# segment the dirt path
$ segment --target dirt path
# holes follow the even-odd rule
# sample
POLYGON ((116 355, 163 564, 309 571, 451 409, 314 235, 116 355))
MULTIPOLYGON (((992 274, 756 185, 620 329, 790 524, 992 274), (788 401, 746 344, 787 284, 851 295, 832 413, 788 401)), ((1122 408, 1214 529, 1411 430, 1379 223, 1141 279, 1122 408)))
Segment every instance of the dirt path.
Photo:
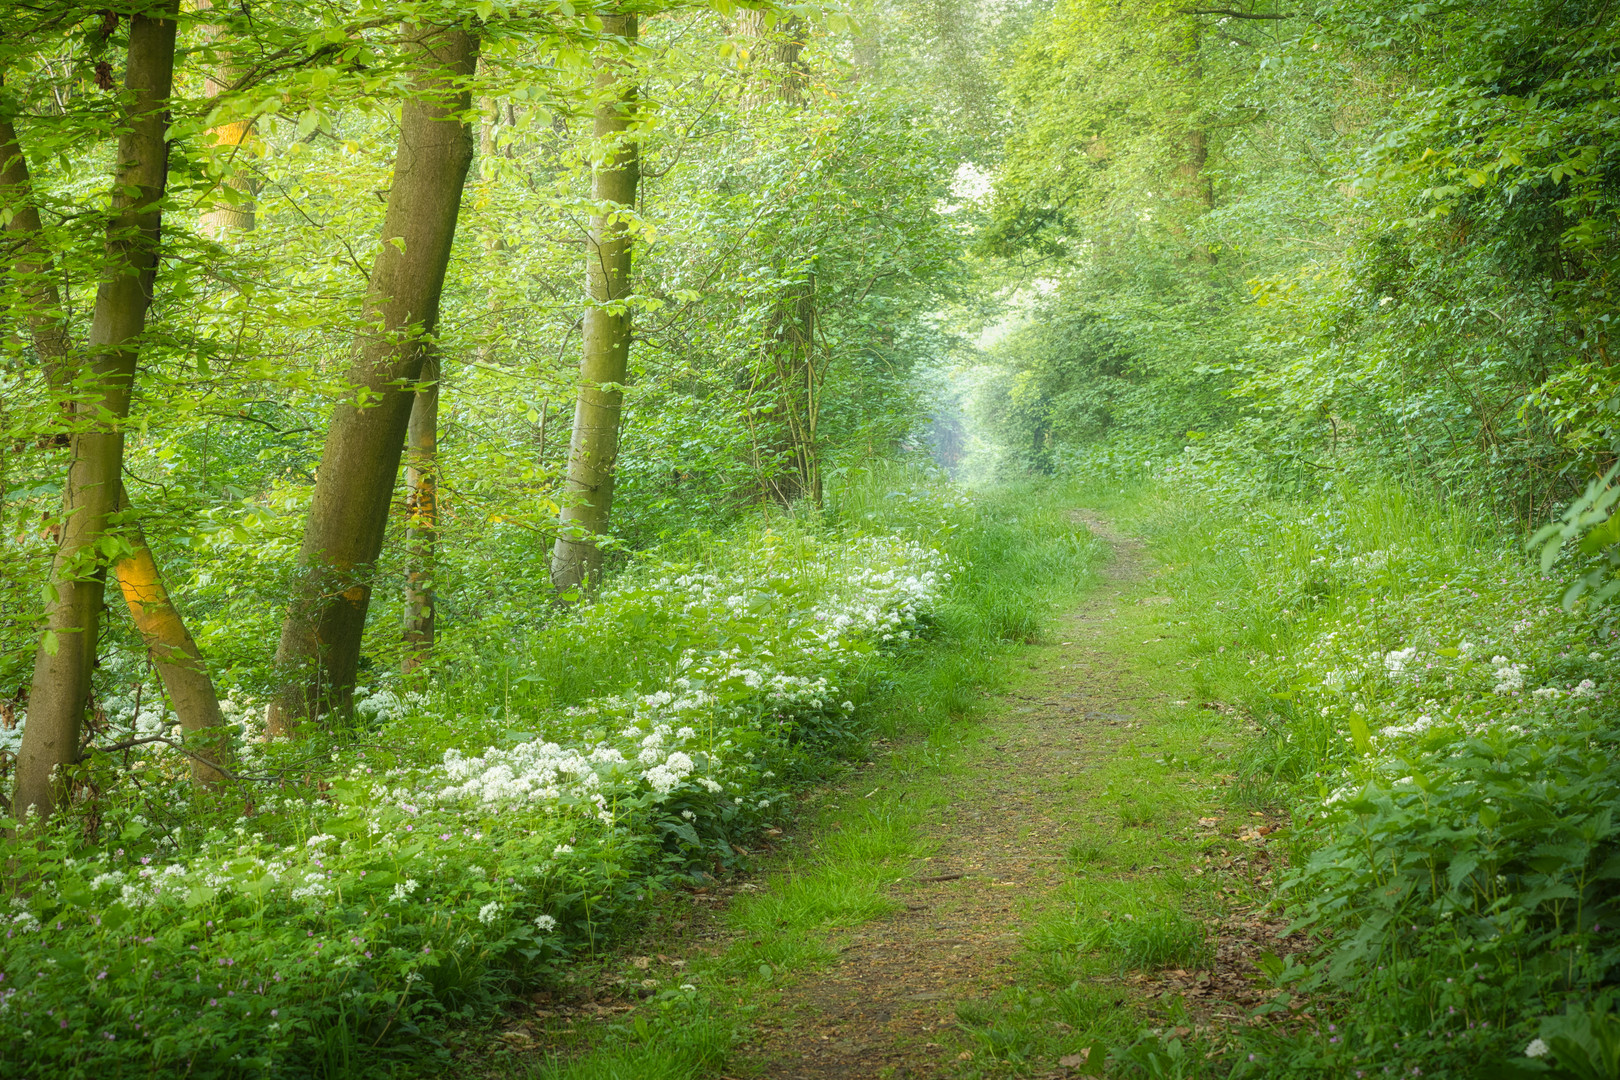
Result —
POLYGON ((1016 978, 1021 925, 1043 907, 1062 878, 1069 849, 1087 833, 1091 815, 1083 783, 1075 783, 1126 739, 1152 689, 1101 644, 1129 590, 1149 577, 1151 563, 1139 541, 1117 534, 1106 522, 1082 512, 1075 516, 1113 547, 1100 587, 1053 629, 1060 644, 1031 651, 1026 676, 991 710, 981 742, 967 750, 953 800, 928 830, 933 856, 889 891, 906 909, 853 930, 834 967, 784 990, 774 1005, 755 1017, 756 1036, 742 1053, 762 1075, 781 1080, 944 1076, 957 1067, 959 1042, 942 1034, 955 1028, 958 1003, 991 995, 1016 978))

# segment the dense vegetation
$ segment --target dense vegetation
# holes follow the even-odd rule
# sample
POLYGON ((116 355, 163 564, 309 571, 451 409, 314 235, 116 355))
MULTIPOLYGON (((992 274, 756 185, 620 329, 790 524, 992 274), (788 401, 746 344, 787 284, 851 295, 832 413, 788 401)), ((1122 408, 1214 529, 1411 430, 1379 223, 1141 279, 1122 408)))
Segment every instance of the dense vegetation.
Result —
POLYGON ((1608 351, 1620 263, 1620 39, 1608 1, 1404 4, 1378 0, 1208 8, 1144 0, 987 4, 881 0, 845 8, 756 5, 140 0, 98 9, 46 0, 0 12, 0 696, 0 787, 4 793, 0 1064, 19 1075, 337 1076, 421 1057, 436 1032, 549 980, 631 928, 661 893, 732 872, 800 789, 893 722, 895 694, 918 695, 955 723, 1007 644, 1037 639, 1054 577, 1082 580, 1095 552, 1053 500, 1104 503, 1153 541, 1192 623, 1197 679, 1256 722, 1237 797, 1292 814, 1291 871, 1274 898, 1317 944, 1268 968, 1282 1003, 1230 1030, 1107 1036, 1109 1069, 1152 1075, 1619 1075, 1616 709, 1620 377, 1608 351))
POLYGON ((1004 91, 1017 116, 994 191, 981 199, 976 255, 1006 277, 1013 304, 988 322, 960 408, 982 434, 964 466, 981 476, 1035 470, 1069 477, 1138 518, 1171 562, 1211 696, 1243 701, 1264 732, 1249 757, 1244 788, 1262 803, 1292 806, 1294 870, 1277 900, 1322 942, 1319 954, 1278 960, 1271 977, 1312 1019, 1222 1044, 1212 1065, 1174 1038, 1151 1039, 1118 1057, 1154 1075, 1480 1075, 1488 1068, 1578 1076, 1614 1076, 1614 808, 1613 617, 1608 608, 1615 446, 1609 328, 1616 314, 1619 41, 1609 4, 1394 5, 1375 2, 1217 10, 1070 2, 1019 52, 1004 91))

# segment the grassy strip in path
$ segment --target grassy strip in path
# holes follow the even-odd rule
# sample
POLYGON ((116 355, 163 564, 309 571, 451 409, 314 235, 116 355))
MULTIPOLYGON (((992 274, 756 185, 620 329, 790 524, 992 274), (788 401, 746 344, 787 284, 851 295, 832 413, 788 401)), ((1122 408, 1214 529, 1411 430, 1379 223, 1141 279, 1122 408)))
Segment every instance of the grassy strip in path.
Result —
MULTIPOLYGON (((686 903, 672 903, 639 948, 656 956, 680 955, 681 967, 627 955, 608 959, 604 970, 579 972, 579 982, 605 984, 615 968, 627 989, 653 995, 637 1007, 585 1025, 515 1017, 505 1039, 460 1055, 459 1073, 482 1076, 527 1076, 574 1080, 712 1078, 740 1066, 730 1060, 752 1017, 786 983, 822 968, 837 954, 837 932, 895 911, 899 903, 885 890, 928 852, 921 827, 946 796, 949 765, 978 730, 972 719, 1008 676, 1007 656, 1029 647, 1052 612, 1086 589, 1103 548, 1070 517, 1065 501, 1039 489, 1003 492, 985 502, 950 547, 965 566, 935 618, 936 631, 917 646, 865 709, 881 764, 854 759, 813 805, 807 802, 796 831, 815 843, 798 845, 786 837, 765 889, 741 893, 726 914, 723 930, 686 903)), ((869 509, 847 498, 839 513, 857 520, 869 509)))
MULTIPOLYGON (((1199 618, 1156 580, 1138 543, 1115 534, 1121 557, 1145 564, 1091 611, 1083 610, 1062 628, 1065 640, 1034 651, 1025 677, 1011 690, 1048 703, 1081 702, 1084 709, 1070 709, 1071 721, 1088 732, 1091 751, 1055 796, 1066 807, 1070 829, 1058 884, 1026 906, 1020 952, 1002 990, 988 998, 958 1005, 964 1056, 956 1075, 970 1077, 1090 1072, 1110 1053, 1118 1066, 1140 1065, 1148 1075, 1182 1075, 1194 1062, 1138 1058, 1193 1053, 1176 1037, 1269 1004, 1270 995, 1253 981, 1255 962, 1264 951, 1286 952, 1282 923, 1256 914, 1269 896, 1274 865, 1267 839, 1277 826, 1268 808, 1245 799, 1234 774, 1251 727, 1218 700, 1191 661, 1188 627, 1199 618), (1132 1049, 1144 1025, 1170 1030, 1169 1042, 1132 1049)), ((1014 712, 992 716, 985 734, 997 740, 1029 722, 1014 712)))

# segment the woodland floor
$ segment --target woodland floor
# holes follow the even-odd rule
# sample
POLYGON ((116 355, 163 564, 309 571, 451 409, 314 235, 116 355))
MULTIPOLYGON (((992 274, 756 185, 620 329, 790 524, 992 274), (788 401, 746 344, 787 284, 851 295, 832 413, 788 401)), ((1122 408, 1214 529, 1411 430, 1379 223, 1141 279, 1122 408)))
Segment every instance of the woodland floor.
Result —
POLYGON ((515 1017, 497 1037, 511 1055, 504 1068, 469 1044, 483 1075, 517 1075, 578 1037, 634 1008, 635 995, 692 979, 725 1007, 742 1006, 749 1034, 717 1076, 794 1080, 1075 1075, 1097 1029, 1120 1033, 1183 1024, 1214 1030, 1257 1021, 1253 1010, 1274 995, 1257 979, 1254 961, 1264 951, 1285 955, 1302 943, 1278 938, 1285 924, 1263 907, 1284 857, 1267 843, 1278 824, 1265 809, 1243 805, 1228 759, 1247 735, 1247 725, 1228 705, 1196 698, 1177 599, 1155 592, 1158 565, 1142 544, 1084 510, 1075 517, 1113 548, 1096 589, 1051 627, 1046 641, 1013 654, 1019 670, 962 740, 917 768, 919 747, 877 745, 865 766, 816 796, 798 836, 783 837, 760 878, 697 892, 667 910, 634 949, 610 959, 572 995, 536 996, 533 1016, 515 1017), (782 964, 763 985, 749 974, 768 933, 738 930, 726 908, 772 892, 795 874, 813 873, 814 852, 840 830, 861 828, 874 806, 905 807, 910 798, 911 859, 881 890, 889 901, 877 917, 834 921, 814 932, 801 962, 782 964), (1132 966, 1051 946, 1051 927, 1110 916, 1111 895, 1123 911, 1161 904, 1181 908, 1208 943, 1195 964, 1132 966), (1072 976, 1095 1008, 1085 1023, 1029 994, 1034 985, 1057 986, 1072 976))

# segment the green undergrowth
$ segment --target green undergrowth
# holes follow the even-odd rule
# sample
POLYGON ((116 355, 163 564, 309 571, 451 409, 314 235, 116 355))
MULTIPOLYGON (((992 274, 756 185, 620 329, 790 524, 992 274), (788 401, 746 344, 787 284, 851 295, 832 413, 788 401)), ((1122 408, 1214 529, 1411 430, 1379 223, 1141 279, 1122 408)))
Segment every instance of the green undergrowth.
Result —
POLYGON ((1104 461, 1080 467, 1079 497, 1106 507, 1147 538, 1168 569, 1159 586, 1176 600, 1166 628, 1185 633, 1188 697, 1234 705, 1258 730, 1232 769, 1234 806, 1279 807, 1293 822, 1284 837, 1293 869, 1276 884, 1274 903, 1318 942, 1306 955, 1266 958, 1261 975, 1284 1008, 1244 1023, 1172 1025, 1115 1053, 1122 1075, 1312 1077, 1521 1075, 1614 1076, 1607 1048, 1620 1028, 1607 1018, 1620 950, 1620 781, 1615 629, 1604 611, 1565 611, 1558 603, 1562 583, 1542 576, 1525 552, 1523 535, 1466 506, 1436 504, 1399 487, 1335 478, 1309 497, 1277 498, 1234 462, 1186 454, 1145 482, 1104 461))
MULTIPOLYGON (((929 850, 922 828, 950 798, 965 748, 980 737, 986 696, 1007 685, 1010 657, 1040 640, 1053 612, 1088 588, 1105 548, 1072 520, 1069 503, 1045 486, 983 496, 951 539, 960 569, 935 610, 933 635, 889 668, 863 710, 868 740, 852 744, 843 776, 833 775, 821 799, 790 827, 799 838, 769 863, 762 887, 737 894, 724 916, 731 941, 720 955, 695 961, 627 1021, 551 1036, 558 1043, 538 1077, 573 1080, 640 1075, 664 1076, 713 1075, 742 1064, 708 1056, 711 1027, 689 1023, 690 1009, 729 1029, 731 1039, 741 1040, 751 1018, 785 986, 818 972, 836 957, 841 933, 897 909, 885 887, 913 869, 929 850), (860 764, 868 753, 883 760, 864 769, 860 764)), ((899 512, 889 492, 873 487, 847 493, 837 509, 849 521, 876 520, 899 512)), ((646 974, 627 966, 629 978, 646 974)), ((513 1062, 511 1074, 528 1067, 513 1062)))
MULTIPOLYGON (((591 603, 557 611, 538 596, 532 626, 513 627, 497 649, 447 629, 441 667, 419 686, 373 682, 353 719, 288 740, 261 741, 255 701, 232 699, 238 778, 209 793, 191 788, 183 759, 158 745, 119 761, 98 757, 84 770, 73 805, 0 851, 11 873, 0 889, 0 1072, 71 1077, 178 1071, 194 1077, 375 1076, 410 1065, 446 1031, 486 1016, 514 994, 552 984, 640 927, 656 897, 736 870, 748 845, 787 814, 792 794, 836 771, 875 729, 893 728, 882 703, 936 655, 951 668, 908 692, 955 709, 985 643, 1028 633, 1000 595, 979 605, 994 615, 974 621, 975 597, 987 591, 971 562, 1011 544, 1016 571, 1043 578, 1088 549, 1072 535, 1030 540, 936 480, 898 472, 861 480, 828 515, 762 515, 723 535, 695 534, 641 556, 591 603)), ((164 731, 168 718, 134 701, 128 720, 164 731)))

